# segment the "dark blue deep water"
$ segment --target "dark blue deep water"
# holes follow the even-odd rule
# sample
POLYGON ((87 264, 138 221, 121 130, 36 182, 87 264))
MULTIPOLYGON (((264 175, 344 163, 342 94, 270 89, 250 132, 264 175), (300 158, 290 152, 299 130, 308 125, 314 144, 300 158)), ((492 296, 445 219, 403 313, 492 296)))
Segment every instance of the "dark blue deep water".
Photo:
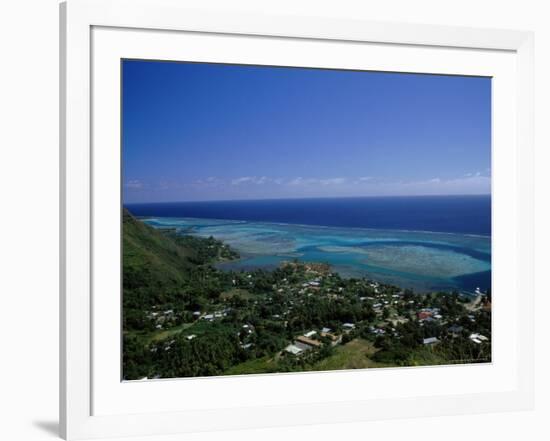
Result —
POLYGON ((407 230, 471 234, 491 236, 491 198, 488 194, 480 196, 440 196, 394 197, 330 198, 199 202, 185 202, 134 204, 125 205, 135 216, 147 216, 181 218, 185 217, 215 219, 240 220, 254 222, 269 222, 323 226, 407 230))

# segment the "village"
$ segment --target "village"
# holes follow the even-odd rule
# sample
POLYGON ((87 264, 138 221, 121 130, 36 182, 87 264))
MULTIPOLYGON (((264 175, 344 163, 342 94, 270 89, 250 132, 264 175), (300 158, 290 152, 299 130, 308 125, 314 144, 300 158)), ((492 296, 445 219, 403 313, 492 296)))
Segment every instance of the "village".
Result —
POLYGON ((244 271, 231 273, 228 281, 229 287, 199 309, 189 311, 174 304, 165 309, 158 307, 146 313, 154 332, 148 349, 154 357, 161 353, 165 358, 180 345, 197 344, 206 336, 228 330, 236 339, 239 354, 236 358, 244 368, 253 362, 256 366, 264 361, 266 371, 285 365, 288 370, 302 370, 324 358, 330 357, 351 341, 371 342, 373 360, 379 360, 385 366, 408 364, 417 354, 429 351, 440 363, 469 362, 482 362, 490 359, 490 293, 482 293, 479 289, 472 295, 445 293, 420 294, 365 279, 343 279, 325 264, 288 262, 275 271, 244 271))

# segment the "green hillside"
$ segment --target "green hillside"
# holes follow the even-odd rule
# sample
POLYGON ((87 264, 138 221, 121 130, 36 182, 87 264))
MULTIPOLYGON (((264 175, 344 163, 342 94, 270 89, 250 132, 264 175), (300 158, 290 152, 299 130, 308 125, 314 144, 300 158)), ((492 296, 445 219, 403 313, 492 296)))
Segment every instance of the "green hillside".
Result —
POLYGON ((227 247, 221 242, 212 238, 201 238, 176 234, 175 230, 161 230, 155 229, 136 219, 125 209, 123 213, 123 300, 126 317, 135 309, 143 316, 143 310, 154 305, 172 305, 185 303, 190 309, 194 307, 194 303, 200 302, 200 297, 208 298, 214 292, 219 293, 219 286, 215 283, 218 279, 207 276, 214 270, 209 264, 218 261, 237 258, 238 254, 227 247))
MULTIPOLYGON (((191 264, 189 259, 196 256, 196 251, 177 243, 176 239, 165 232, 156 230, 137 220, 125 209, 123 215, 123 282, 124 290, 130 292, 142 289, 153 290, 156 286, 164 291, 180 287, 184 281, 182 274, 190 268, 191 264)), ((150 293, 156 297, 158 294, 150 293)))

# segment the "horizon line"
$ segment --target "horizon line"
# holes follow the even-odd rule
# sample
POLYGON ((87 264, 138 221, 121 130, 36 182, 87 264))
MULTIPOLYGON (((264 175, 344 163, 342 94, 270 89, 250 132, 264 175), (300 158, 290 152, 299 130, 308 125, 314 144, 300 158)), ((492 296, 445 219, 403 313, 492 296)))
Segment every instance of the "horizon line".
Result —
POLYGON ((269 198, 237 199, 218 199, 196 200, 183 200, 161 201, 131 202, 122 202, 122 205, 153 204, 178 203, 194 203, 217 202, 239 202, 268 201, 291 200, 331 199, 347 199, 370 198, 395 198, 402 197, 400 198, 429 197, 456 197, 473 196, 471 197, 480 196, 492 196, 492 193, 476 193, 472 194, 433 194, 411 195, 380 195, 358 196, 330 196, 296 197, 269 198))

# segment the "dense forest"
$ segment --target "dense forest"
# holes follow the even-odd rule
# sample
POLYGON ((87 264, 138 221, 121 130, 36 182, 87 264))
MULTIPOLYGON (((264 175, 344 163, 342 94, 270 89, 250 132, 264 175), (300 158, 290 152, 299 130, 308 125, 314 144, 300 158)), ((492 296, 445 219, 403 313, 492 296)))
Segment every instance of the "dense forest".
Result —
POLYGON ((484 362, 491 361, 491 292, 473 298, 454 293, 420 294, 365 279, 344 279, 323 263, 289 262, 272 271, 222 271, 213 266, 217 262, 239 258, 238 253, 216 238, 199 238, 174 229, 154 229, 123 210, 123 379, 161 378, 298 371, 484 362))

